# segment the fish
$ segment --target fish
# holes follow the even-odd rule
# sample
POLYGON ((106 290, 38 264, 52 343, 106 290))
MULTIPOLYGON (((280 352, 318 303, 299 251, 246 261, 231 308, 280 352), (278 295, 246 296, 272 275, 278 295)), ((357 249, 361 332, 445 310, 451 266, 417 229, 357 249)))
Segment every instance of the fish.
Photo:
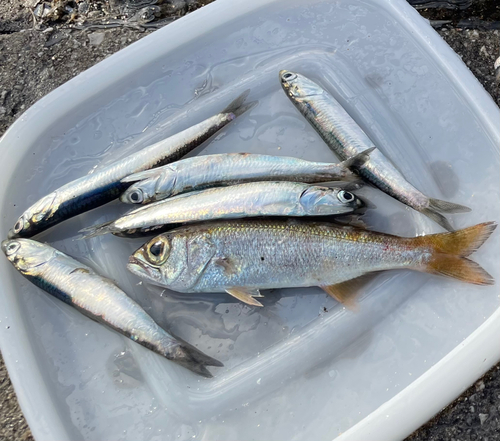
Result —
POLYGON ((261 290, 270 289, 317 286, 342 303, 351 305, 369 276, 381 271, 403 269, 441 275, 478 285, 494 285, 493 277, 468 257, 485 242, 498 225, 494 222, 487 222, 457 231, 413 237, 402 237, 351 227, 343 227, 326 223, 313 223, 296 220, 281 221, 244 219, 184 226, 154 237, 130 256, 127 268, 135 275, 151 283, 184 293, 225 292, 252 306, 263 306, 256 298, 262 297, 261 290))
MULTIPOLYGON (((324 89, 313 81, 303 75, 286 70, 280 70, 279 76, 282 87, 288 97, 296 107, 340 160, 344 161, 375 145, 369 137, 344 109, 339 102, 324 89)), ((359 176, 395 199, 423 214, 448 231, 453 231, 453 228, 443 213, 463 213, 472 211, 468 207, 458 204, 428 197, 408 182, 403 175, 382 152, 378 147, 370 156, 368 160, 356 171, 359 176)))
POLYGON ((225 186, 257 181, 289 181, 307 183, 314 183, 332 181, 345 181, 359 179, 350 169, 358 169, 368 158, 374 148, 365 151, 339 164, 331 163, 312 162, 296 158, 245 153, 218 154, 188 158, 158 168, 137 173, 123 179, 122 182, 134 182, 120 197, 120 201, 127 204, 146 204, 171 197, 182 193, 220 186, 225 186))
POLYGON ((162 356, 204 377, 212 377, 206 366, 222 367, 222 363, 208 356, 184 341, 171 335, 163 329, 134 301, 112 281, 98 274, 94 270, 51 246, 31 239, 20 238, 2 241, 1 247, 10 262, 25 278, 46 292, 73 307, 83 314, 162 356))
POLYGON ((183 194, 140 207, 127 213, 120 218, 100 225, 85 228, 80 231, 85 239, 109 233, 121 235, 135 235, 148 234, 157 229, 169 224, 181 224, 208 220, 266 216, 307 216, 338 215, 352 213, 365 207, 365 203, 357 196, 339 187, 328 187, 285 181, 281 182, 254 182, 225 187, 219 187, 183 194))
POLYGON ((254 106, 256 102, 244 103, 250 91, 248 89, 218 114, 209 118, 174 135, 93 172, 68 183, 40 199, 23 212, 7 235, 11 239, 20 237, 29 238, 63 221, 112 201, 120 196, 130 183, 121 182, 122 179, 134 173, 161 166, 179 159, 204 142, 240 115, 254 106))

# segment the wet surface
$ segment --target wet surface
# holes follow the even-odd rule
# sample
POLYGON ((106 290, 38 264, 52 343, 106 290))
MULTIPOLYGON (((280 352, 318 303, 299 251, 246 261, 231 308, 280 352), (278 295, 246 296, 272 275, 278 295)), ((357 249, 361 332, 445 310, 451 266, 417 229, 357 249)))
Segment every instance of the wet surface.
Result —
MULTIPOLYGON (((192 1, 166 2, 145 0, 81 1, 56 1, 51 3, 33 0, 3 0, 0 5, 0 136, 21 113, 37 100, 82 71, 161 26, 209 1, 199 2, 192 1)), ((500 54, 500 31, 495 29, 500 7, 497 0, 450 0, 446 2, 413 1, 422 5, 421 14, 432 21, 449 21, 439 27, 439 33, 461 57, 496 102, 500 104, 499 86, 495 80, 494 63, 500 54), (463 20, 478 19, 476 29, 464 29, 463 20), (445 4, 456 9, 425 9, 433 4, 445 4), (473 5, 467 9, 461 9, 469 3, 473 5)), ((497 366, 432 421, 411 436, 408 440, 500 440, 500 367, 497 366)), ((0 357, 0 439, 31 440, 31 435, 19 408, 3 362, 0 357)), ((141 375, 126 352, 108 362, 110 375, 125 388, 132 388, 141 381, 141 375)), ((447 164, 439 162, 431 172, 444 177, 441 184, 443 193, 453 192, 455 176, 446 176, 447 164)))

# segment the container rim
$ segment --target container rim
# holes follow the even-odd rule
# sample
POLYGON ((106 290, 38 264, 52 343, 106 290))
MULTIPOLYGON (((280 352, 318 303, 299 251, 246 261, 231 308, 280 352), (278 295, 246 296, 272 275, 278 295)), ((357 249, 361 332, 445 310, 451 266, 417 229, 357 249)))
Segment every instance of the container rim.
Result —
MULTIPOLYGON (((95 96, 136 69, 126 70, 121 67, 133 56, 135 67, 148 64, 166 52, 195 39, 217 27, 271 4, 277 4, 285 0, 219 0, 197 10, 142 39, 97 64, 56 89, 33 105, 9 128, 0 141, 3 153, 11 161, 0 163, 0 188, 5 189, 0 195, 0 207, 4 204, 6 190, 16 164, 20 162, 24 152, 16 146, 18 139, 30 144, 36 142, 37 130, 26 130, 35 119, 40 127, 52 126, 62 115, 89 99, 88 90, 83 85, 90 81, 94 84, 91 97, 95 96), (184 31, 186 26, 190 28, 189 32, 184 31)), ((399 393, 335 439, 342 441, 365 439, 387 441, 403 439, 447 405, 472 383, 500 360, 500 347, 497 343, 500 332, 500 308, 481 326, 443 358, 399 393)), ((15 298, 15 290, 7 275, 9 265, 5 261, 0 266, 0 279, 7 282, 0 285, 0 295, 3 301, 3 312, 0 322, 0 347, 20 404, 36 440, 71 440, 68 429, 59 418, 57 410, 40 372, 25 367, 38 365, 34 353, 23 349, 31 345, 26 327, 8 325, 23 322, 21 309, 15 298), (4 343, 9 340, 8 350, 4 343)), ((484 123, 490 135, 500 151, 500 110, 458 56, 405 0, 371 0, 405 23, 415 39, 434 59, 438 59, 443 72, 466 99, 473 110, 484 123)), ((2 232, 6 227, 4 217, 0 221, 2 232)), ((286 0, 290 4, 293 0, 286 0)))

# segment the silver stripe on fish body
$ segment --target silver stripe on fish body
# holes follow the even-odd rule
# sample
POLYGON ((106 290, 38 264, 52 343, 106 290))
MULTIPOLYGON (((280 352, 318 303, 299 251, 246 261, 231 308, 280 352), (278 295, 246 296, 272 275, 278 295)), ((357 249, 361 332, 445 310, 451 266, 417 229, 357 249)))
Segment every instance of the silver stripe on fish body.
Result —
POLYGON ((151 240, 139 249, 130 257, 128 267, 131 272, 151 282, 181 292, 227 292, 255 306, 253 297, 258 296, 260 289, 319 286, 337 298, 346 298, 344 284, 369 273, 393 269, 407 269, 443 275, 479 285, 490 285, 494 283, 492 277, 474 262, 466 258, 484 243, 496 227, 496 223, 488 222, 455 232, 407 238, 348 227, 300 221, 246 220, 232 220, 186 226, 165 233, 151 240))
POLYGON ((338 215, 350 213, 364 207, 363 201, 353 194, 337 187, 327 187, 284 181, 282 182, 254 182, 225 187, 219 187, 196 192, 187 193, 140 207, 126 214, 117 220, 100 225, 83 229, 84 237, 90 237, 110 233, 123 235, 129 232, 137 235, 138 230, 143 230, 148 233, 153 229, 169 224, 177 224, 219 219, 266 216, 305 216, 338 215))
POLYGON ((146 204, 190 191, 194 191, 212 187, 225 186, 257 181, 288 181, 310 183, 351 180, 355 177, 349 168, 357 169, 365 163, 373 149, 371 149, 338 164, 306 161, 298 158, 242 153, 218 154, 188 158, 162 167, 134 174, 122 180, 122 182, 135 182, 119 197, 122 202, 130 204, 146 204))
POLYGON ((164 330, 135 302, 111 281, 97 274, 90 268, 48 245, 28 239, 16 239, 2 242, 2 248, 8 259, 21 274, 33 283, 55 297, 74 307, 87 316, 109 327, 153 351, 201 375, 208 377, 212 376, 205 366, 223 366, 220 362, 209 357, 190 345, 170 335, 164 330))
MULTIPOLYGON (((305 76, 283 69, 279 74, 282 87, 289 98, 295 106, 332 150, 341 160, 345 160, 369 148, 375 147, 373 142, 337 101, 323 88, 305 76)), ((470 212, 469 207, 428 197, 411 185, 382 152, 377 149, 357 172, 364 179, 399 201, 427 216, 447 230, 454 230, 442 213, 455 213, 470 212)))
POLYGON ((31 237, 60 222, 107 203, 117 198, 131 183, 120 182, 125 177, 138 172, 163 165, 169 162, 177 160, 207 140, 242 113, 252 107, 255 103, 243 104, 249 92, 248 90, 235 100, 222 112, 168 138, 145 148, 92 173, 75 180, 63 186, 36 202, 23 213, 9 233, 9 238, 22 237, 31 237))

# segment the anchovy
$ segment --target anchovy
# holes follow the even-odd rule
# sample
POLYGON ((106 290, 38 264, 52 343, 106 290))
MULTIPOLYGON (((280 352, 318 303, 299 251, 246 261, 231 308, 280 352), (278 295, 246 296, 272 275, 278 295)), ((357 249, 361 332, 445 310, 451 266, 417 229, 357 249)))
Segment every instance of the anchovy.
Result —
POLYGON ((243 104, 250 91, 246 91, 235 100, 222 112, 168 138, 141 150, 92 173, 75 180, 61 187, 39 200, 25 211, 19 218, 9 233, 8 238, 23 237, 31 237, 54 225, 77 215, 105 204, 119 197, 131 183, 120 182, 125 177, 138 172, 163 165, 180 158, 207 140, 222 128, 256 103, 243 104))
POLYGON ((213 377, 205 366, 223 366, 220 362, 206 355, 187 343, 171 335, 161 328, 146 312, 111 281, 97 274, 90 268, 48 245, 28 239, 16 239, 2 242, 1 247, 8 259, 19 272, 30 281, 53 296, 74 307, 85 315, 124 335, 132 340, 196 373, 208 377, 213 377))
MULTIPOLYGON (((341 160, 345 160, 365 150, 374 146, 373 142, 334 98, 329 93, 316 83, 302 75, 282 69, 279 74, 283 89, 294 105, 313 127, 326 143, 341 160)), ((469 207, 428 197, 412 186, 381 151, 377 149, 357 172, 361 177, 392 197, 425 215, 449 231, 454 230, 442 213, 459 213, 470 212, 469 207)))
POLYGON ((227 187, 220 187, 179 195, 169 199, 159 201, 133 210, 116 220, 81 230, 87 238, 109 233, 124 235, 130 234, 136 236, 140 233, 148 234, 156 229, 168 224, 177 224, 219 219, 265 216, 303 216, 336 215, 351 213, 364 207, 365 203, 353 194, 337 187, 324 187, 292 182, 254 182, 227 187))
POLYGON ((406 269, 447 276, 469 283, 481 285, 490 285, 494 283, 493 278, 476 263, 466 258, 484 243, 496 227, 496 223, 488 222, 454 232, 407 238, 354 228, 299 221, 242 220, 208 223, 182 227, 156 237, 137 250, 130 258, 128 268, 131 272, 148 281, 183 293, 208 292, 226 292, 249 304, 262 306, 254 297, 261 297, 260 290, 266 289, 319 286, 335 298, 346 303, 353 299, 365 275, 383 270, 406 269))
POLYGON ((257 181, 288 181, 310 183, 351 180, 355 177, 350 170, 359 168, 368 158, 373 148, 339 164, 312 162, 296 158, 243 153, 221 154, 194 157, 181 160, 162 167, 134 174, 122 180, 122 182, 135 182, 120 197, 121 201, 128 204, 146 204, 183 193, 212 187, 225 186, 257 181))

